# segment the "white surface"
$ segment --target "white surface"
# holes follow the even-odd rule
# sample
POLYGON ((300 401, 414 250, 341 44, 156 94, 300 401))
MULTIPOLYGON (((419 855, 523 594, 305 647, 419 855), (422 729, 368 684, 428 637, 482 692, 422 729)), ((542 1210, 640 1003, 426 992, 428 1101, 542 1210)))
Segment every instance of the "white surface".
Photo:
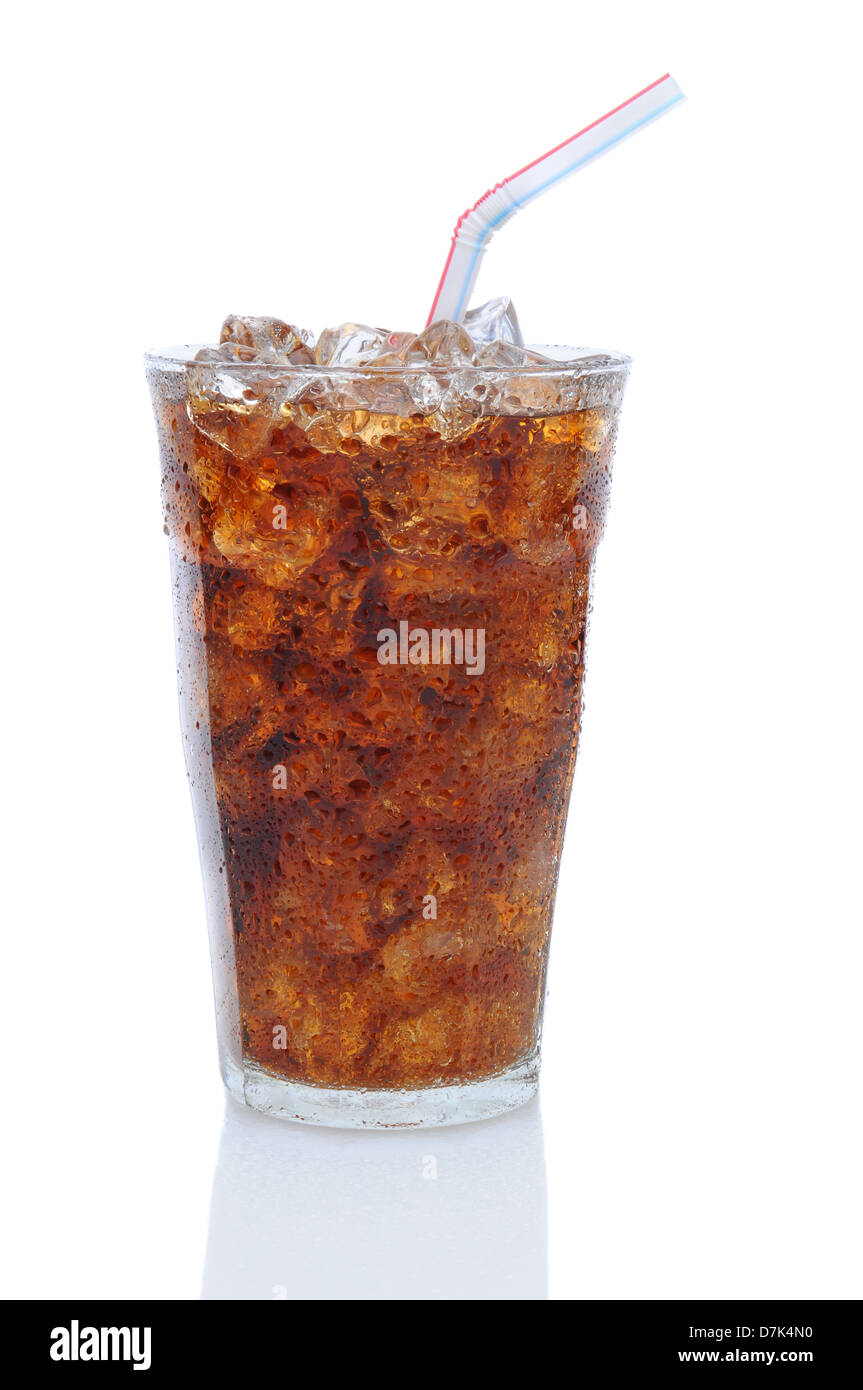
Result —
POLYGON ((860 776, 859 130, 856 11, 848 4, 573 4, 299 6, 154 3, 19 6, 5 23, 6 243, 3 541, 6 744, 4 1293, 39 1297, 297 1293, 543 1296, 546 1242, 550 1297, 860 1297, 860 776), (636 358, 621 434, 610 524, 600 556, 588 673, 587 712, 556 925, 540 1119, 538 1109, 461 1134, 320 1136, 233 1114, 219 1150, 224 1104, 218 1080, 202 901, 176 713, 166 545, 160 527, 155 440, 139 357, 143 347, 214 336, 225 312, 274 312, 314 327, 349 317, 401 327, 422 325, 456 216, 492 183, 669 68, 688 95, 687 105, 521 214, 492 245, 476 293, 512 293, 528 337, 627 348, 636 358))

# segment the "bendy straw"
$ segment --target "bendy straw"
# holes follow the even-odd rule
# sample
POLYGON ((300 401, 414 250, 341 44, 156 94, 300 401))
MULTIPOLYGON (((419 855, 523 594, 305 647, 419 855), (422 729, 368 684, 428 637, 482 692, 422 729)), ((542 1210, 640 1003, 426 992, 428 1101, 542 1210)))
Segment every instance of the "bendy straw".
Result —
POLYGON ((484 253, 494 233, 521 208, 552 186, 574 173, 683 101, 684 95, 672 77, 665 75, 608 113, 487 191, 456 223, 450 250, 427 323, 442 319, 460 321, 467 310, 484 253))

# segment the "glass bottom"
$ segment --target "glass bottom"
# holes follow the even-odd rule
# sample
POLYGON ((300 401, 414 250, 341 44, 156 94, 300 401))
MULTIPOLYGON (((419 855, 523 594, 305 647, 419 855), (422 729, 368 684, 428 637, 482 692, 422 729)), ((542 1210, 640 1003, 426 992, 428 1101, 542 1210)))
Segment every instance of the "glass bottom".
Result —
POLYGON ((232 1098, 258 1111, 282 1119, 328 1127, 366 1129, 414 1128, 447 1126, 488 1119, 521 1106, 535 1094, 538 1086, 539 1050, 492 1077, 464 1083, 408 1090, 347 1089, 320 1087, 277 1077, 252 1062, 241 1068, 229 1060, 226 1065, 225 1083, 232 1098))

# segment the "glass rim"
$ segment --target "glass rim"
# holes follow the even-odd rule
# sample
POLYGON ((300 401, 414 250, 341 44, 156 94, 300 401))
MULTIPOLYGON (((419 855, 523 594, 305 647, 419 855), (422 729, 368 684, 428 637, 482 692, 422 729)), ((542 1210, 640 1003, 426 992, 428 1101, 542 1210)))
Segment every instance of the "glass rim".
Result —
POLYGON ((525 345, 527 349, 547 356, 549 361, 520 364, 490 363, 440 363, 431 361, 398 365, 305 363, 225 360, 207 361, 195 360, 195 353, 204 348, 215 348, 217 344, 189 344, 144 352, 145 367, 177 372, 195 370, 310 379, 340 377, 348 379, 379 378, 400 379, 424 376, 450 376, 462 372, 491 377, 509 376, 554 377, 563 374, 585 377, 628 373, 633 358, 621 352, 555 345, 525 345))

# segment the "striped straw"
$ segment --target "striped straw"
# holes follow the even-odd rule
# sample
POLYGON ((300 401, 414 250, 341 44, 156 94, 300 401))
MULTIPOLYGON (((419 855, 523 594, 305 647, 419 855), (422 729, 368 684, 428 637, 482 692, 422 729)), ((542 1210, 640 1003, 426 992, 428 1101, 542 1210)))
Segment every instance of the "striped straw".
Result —
POLYGON ((442 319, 460 321, 467 310, 484 253, 495 231, 512 217, 518 209, 650 123, 685 99, 673 77, 665 75, 579 132, 493 187, 459 218, 455 228, 450 250, 427 323, 442 319))

